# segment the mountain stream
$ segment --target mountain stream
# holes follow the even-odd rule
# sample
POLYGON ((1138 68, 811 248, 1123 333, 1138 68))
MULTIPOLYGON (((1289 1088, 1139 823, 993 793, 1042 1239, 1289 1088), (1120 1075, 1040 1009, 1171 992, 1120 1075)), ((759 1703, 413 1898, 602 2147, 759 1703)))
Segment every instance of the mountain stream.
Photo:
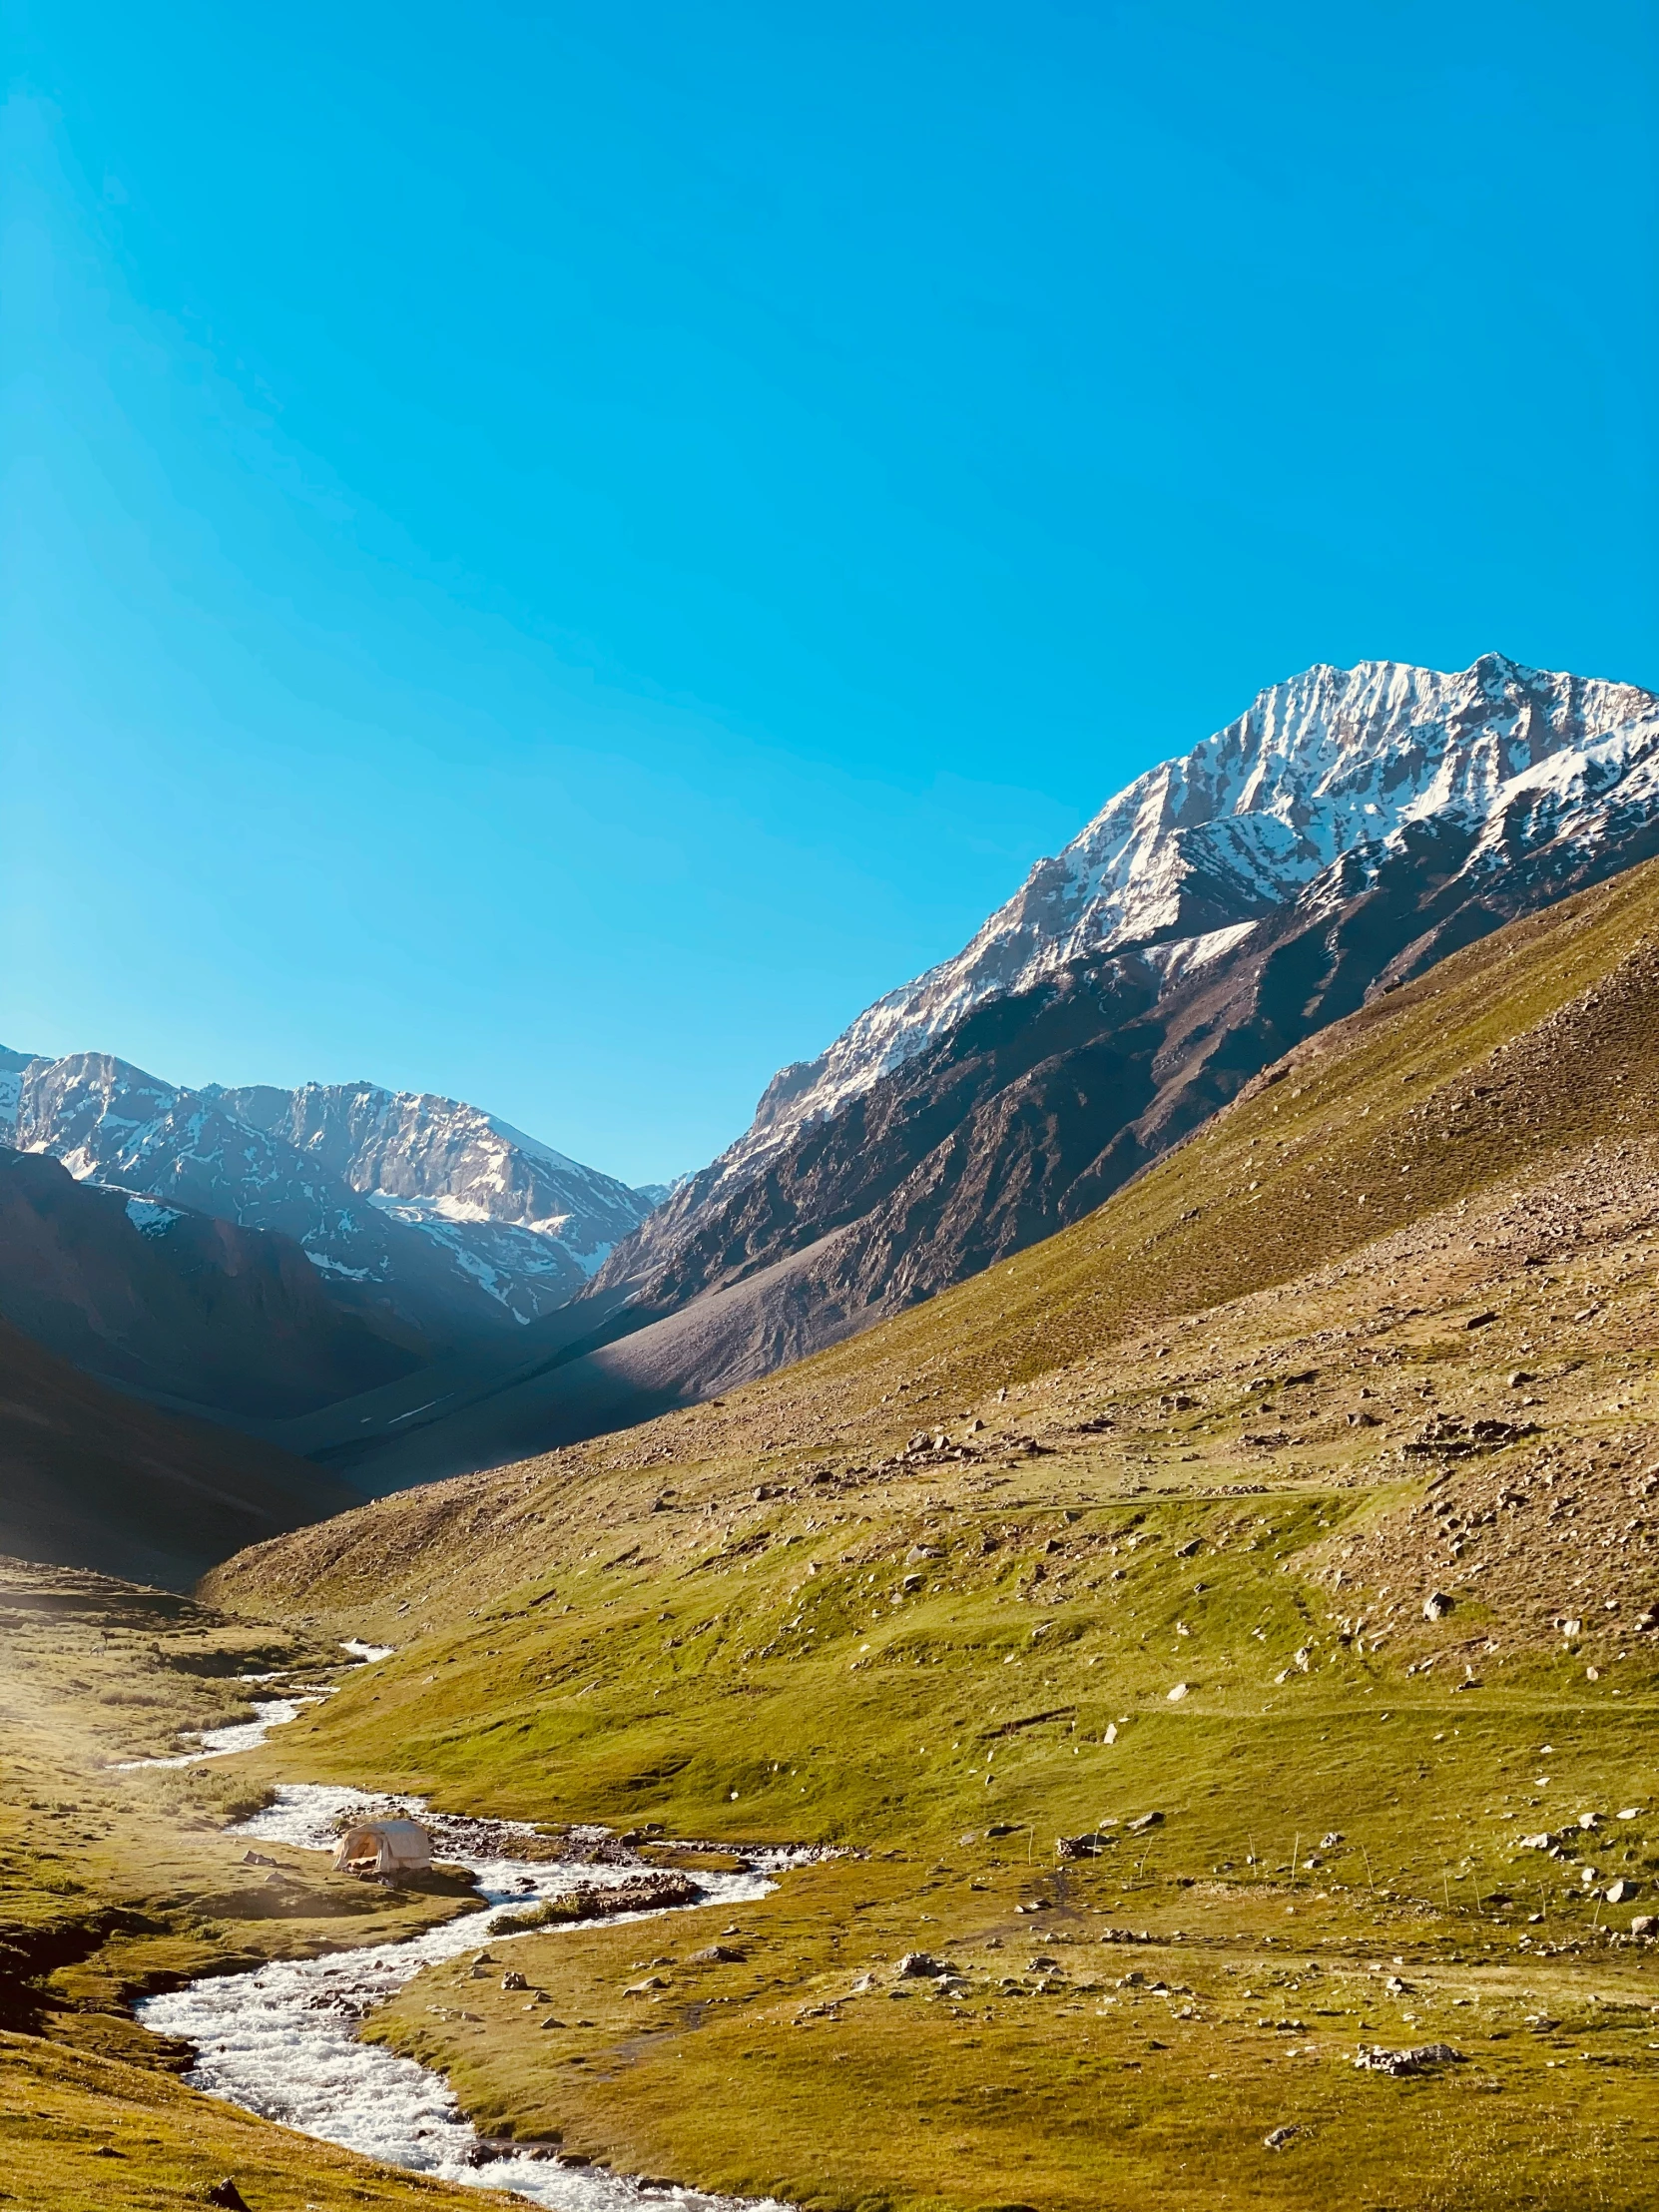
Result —
MULTIPOLYGON (((647 2206, 680 2208, 680 2212, 735 2212, 738 2201, 616 2175, 601 2167, 562 2164, 550 2146, 500 2152, 480 2140, 441 2075, 356 2035, 359 2021, 427 1965, 484 1945, 505 1946, 515 1939, 490 1935, 488 1913, 465 1913, 407 1939, 204 1978, 140 2004, 137 2015, 148 2029, 191 2041, 199 2054, 188 2083, 262 2116, 401 2168, 448 2181, 504 2190, 557 2212, 639 2212, 647 2206)), ((368 1818, 409 1811, 430 1831, 437 1860, 467 1869, 489 1907, 523 1906, 582 1884, 618 1884, 641 1871, 638 1864, 551 1863, 514 1857, 516 1841, 534 1833, 523 1824, 442 1815, 420 1803, 336 1786, 281 1786, 273 1805, 227 1833, 250 1841, 331 1851, 345 1811, 368 1818)), ((687 1911, 741 1907, 771 1890, 775 1874, 806 1854, 750 1851, 751 1872, 700 1874, 703 1898, 687 1911)), ((274 1698, 260 1703, 255 1721, 205 1735, 194 1759, 245 1750, 296 1715, 301 1701, 274 1698)), ((746 2206, 745 2212, 788 2212, 768 2198, 746 2206)), ((616 1917, 633 1921, 667 1917, 655 1912, 616 1917)))

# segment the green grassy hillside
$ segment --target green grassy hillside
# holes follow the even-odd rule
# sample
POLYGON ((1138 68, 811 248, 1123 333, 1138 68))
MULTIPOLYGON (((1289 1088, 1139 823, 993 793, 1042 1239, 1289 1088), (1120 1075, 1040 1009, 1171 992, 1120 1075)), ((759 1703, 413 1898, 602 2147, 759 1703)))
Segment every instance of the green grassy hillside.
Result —
POLYGON ((403 1495, 241 1556, 212 1578, 216 1600, 383 1634, 399 1656, 273 1747, 270 1771, 423 1789, 454 1805, 729 1840, 829 1840, 858 1855, 793 1878, 743 1922, 755 1949, 743 1971, 697 1966, 687 1926, 526 1937, 521 1954, 567 2026, 542 2034, 516 2010, 457 2025, 423 1976, 376 2029, 444 2065, 492 2128, 554 2134, 681 2178, 830 2207, 1126 2204, 1157 2190, 1184 2204, 1644 2204, 1655 2194, 1653 1963, 1631 1927, 1659 1883, 1653 1606, 1658 1597, 1659 870, 1643 869, 1487 940, 1319 1038, 1085 1223, 953 1293, 730 1399, 511 1469, 403 1495), (1384 2082, 1351 2064, 1372 2039, 1454 2041, 1469 2063, 1421 2082, 1384 2082), (962 1991, 893 2005, 900 1951, 950 1944, 962 1991), (674 1967, 647 1998, 622 1994, 659 1945, 674 1967), (1065 1954, 1127 1922, 1155 1942, 1065 1954), (1518 1841, 1595 1814, 1550 1856, 1518 1841), (1062 1861, 1055 1840, 1090 1832, 1100 1856, 1062 1861))
POLYGON ((1157 1329, 1191 1335, 1206 1312, 1372 1247, 1382 1237, 1577 1158, 1591 1143, 1637 1140, 1659 1126, 1659 863, 1505 929, 1315 1039, 1086 1222, 905 1316, 731 1396, 501 1472, 409 1493, 242 1555, 209 1580, 220 1595, 402 1620, 401 1603, 434 1620, 532 1566, 548 1520, 518 1508, 529 1492, 550 1501, 593 1477, 622 1510, 635 1492, 654 1505, 661 1467, 790 1481, 831 1465, 838 1475, 882 1465, 920 1429, 983 1419, 971 1443, 978 1457, 1087 1392, 1081 1364, 1157 1329), (527 1549, 513 1548, 519 1522, 532 1529, 527 1549))
POLYGON ((1322 1036, 1085 1223, 956 1291, 731 1398, 520 1466, 400 1495, 240 1555, 207 1585, 222 1614, 311 1637, 366 1633, 399 1649, 237 1771, 423 1791, 447 1806, 724 1842, 807 1841, 835 1849, 736 1916, 719 1959, 709 1916, 514 1937, 512 1955, 546 2003, 474 1979, 469 1959, 421 1974, 369 2029, 444 2069, 488 2133, 544 2136, 621 2167, 834 2212, 1093 2212, 1158 2196, 1184 2207, 1640 2207, 1659 2194, 1659 1962, 1638 1919, 1659 1909, 1659 870, 1640 870, 1482 943, 1322 1036), (1460 2057, 1413 2078, 1356 2068, 1359 2047, 1446 2042, 1460 2057), (900 1973, 917 1949, 949 1959, 951 1980, 900 1973))

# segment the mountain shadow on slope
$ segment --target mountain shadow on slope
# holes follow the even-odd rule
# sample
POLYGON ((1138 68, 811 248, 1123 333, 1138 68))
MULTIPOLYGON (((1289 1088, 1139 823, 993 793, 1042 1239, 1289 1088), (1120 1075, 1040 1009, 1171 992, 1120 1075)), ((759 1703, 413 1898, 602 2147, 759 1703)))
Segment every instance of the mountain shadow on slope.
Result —
POLYGON ((383 1384, 420 1368, 420 1359, 335 1306, 302 1249, 285 1235, 244 1228, 188 1208, 77 1181, 55 1159, 0 1148, 0 1317, 62 1359, 124 1388, 157 1394, 235 1415, 278 1419, 383 1384))
POLYGON ((0 1320, 0 1552, 49 1564, 85 1568, 181 1590, 240 1549, 341 1512, 361 1500, 312 1466, 255 1440, 116 1394, 0 1320))

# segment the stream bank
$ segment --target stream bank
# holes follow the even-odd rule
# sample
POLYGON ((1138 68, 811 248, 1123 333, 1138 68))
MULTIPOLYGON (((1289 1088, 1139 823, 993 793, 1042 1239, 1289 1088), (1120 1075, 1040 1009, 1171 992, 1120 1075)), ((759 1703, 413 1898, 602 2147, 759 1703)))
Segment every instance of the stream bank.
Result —
MULTIPOLYGON (((427 1965, 484 1945, 508 1947, 516 1938, 489 1935, 492 1913, 467 1913, 406 1939, 302 1960, 272 1961, 250 1972, 210 1976, 141 2003, 138 2017, 151 2031, 188 2040, 199 2053, 188 2083, 265 2117, 403 2169, 454 2182, 504 2189, 557 2212, 638 2212, 643 2205, 684 2207, 684 2212, 733 2212, 737 2201, 614 2175, 599 2166, 563 2165, 550 2145, 500 2153, 480 2139, 441 2075, 356 2035, 359 2021, 427 1965)), ((429 1828, 438 1860, 467 1869, 490 1909, 531 1906, 581 1883, 616 1887, 641 1872, 643 1863, 552 1862, 515 1856, 535 1832, 525 1825, 439 1815, 419 1802, 330 1785, 280 1786, 272 1805, 227 1833, 237 1838, 314 1850, 331 1850, 343 1813, 369 1818, 407 1810, 429 1828)), ((737 1907, 767 1894, 777 1874, 804 1855, 753 1851, 751 1872, 700 1874, 701 1901, 678 1912, 737 1907)), ((788 2212, 769 2198, 746 2212, 788 2212)), ((655 1913, 616 1916, 619 1921, 663 1918, 655 1913)))

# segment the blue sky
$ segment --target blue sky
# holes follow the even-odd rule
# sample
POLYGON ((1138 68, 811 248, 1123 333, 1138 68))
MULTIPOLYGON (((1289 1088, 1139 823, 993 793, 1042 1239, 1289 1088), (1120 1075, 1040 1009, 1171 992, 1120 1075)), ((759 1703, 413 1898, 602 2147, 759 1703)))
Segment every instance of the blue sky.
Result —
POLYGON ((180 1081, 357 1077, 461 1094, 634 1181, 697 1165, 737 1133, 775 1066, 818 1049, 869 999, 945 953, 1131 775, 1232 718, 1261 686, 1313 662, 1391 656, 1457 667, 1481 651, 1659 686, 1655 513, 1656 24, 1646 5, 1251 4, 757 6, 212 6, 28 0, 5 12, 0 771, 0 1041, 51 1051, 110 1048, 180 1081))

